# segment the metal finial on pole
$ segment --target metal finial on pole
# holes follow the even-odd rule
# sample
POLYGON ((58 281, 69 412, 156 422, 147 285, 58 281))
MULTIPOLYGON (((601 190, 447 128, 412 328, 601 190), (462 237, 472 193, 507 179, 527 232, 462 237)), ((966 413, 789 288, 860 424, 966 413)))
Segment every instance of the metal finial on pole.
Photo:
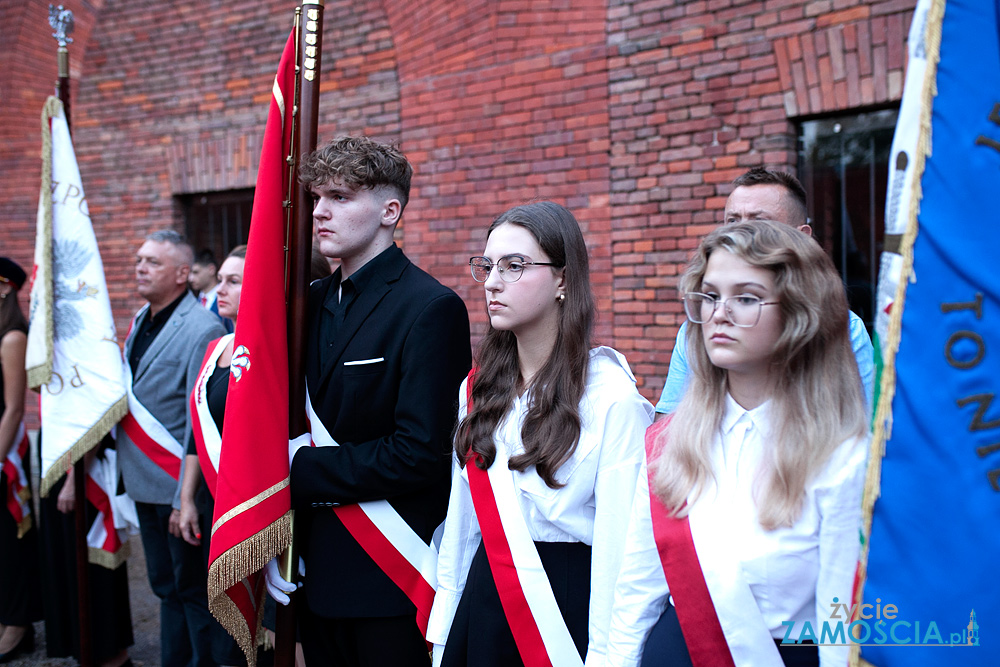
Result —
POLYGON ((73 12, 60 5, 57 7, 49 4, 49 23, 53 30, 52 36, 56 39, 58 46, 57 56, 58 60, 58 68, 57 95, 63 103, 67 124, 72 130, 70 109, 69 70, 69 57, 67 45, 74 41, 68 35, 73 32, 75 25, 73 12))
POLYGON ((75 26, 73 14, 71 10, 65 9, 61 4, 57 7, 49 4, 49 24, 56 31, 51 35, 58 41, 58 46, 62 49, 74 41, 68 35, 73 32, 75 26))

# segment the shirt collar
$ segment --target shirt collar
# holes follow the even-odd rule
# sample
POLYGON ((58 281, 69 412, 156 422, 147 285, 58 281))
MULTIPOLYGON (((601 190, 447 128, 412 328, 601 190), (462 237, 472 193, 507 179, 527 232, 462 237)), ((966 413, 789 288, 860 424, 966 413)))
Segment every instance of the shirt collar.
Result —
POLYGON ((342 285, 352 284, 355 293, 361 293, 371 282, 380 269, 394 261, 397 254, 401 252, 394 242, 391 246, 369 261, 346 279, 342 279, 342 269, 338 266, 332 286, 335 290, 342 285))
POLYGON ((722 421, 722 433, 727 434, 731 432, 736 425, 745 419, 754 425, 759 427, 765 425, 770 403, 770 399, 766 401, 759 406, 751 410, 747 410, 740 406, 727 391, 725 399, 725 411, 722 421))
POLYGON ((172 302, 155 314, 150 317, 150 323, 155 325, 164 323, 173 313, 184 298, 189 293, 186 289, 172 302))

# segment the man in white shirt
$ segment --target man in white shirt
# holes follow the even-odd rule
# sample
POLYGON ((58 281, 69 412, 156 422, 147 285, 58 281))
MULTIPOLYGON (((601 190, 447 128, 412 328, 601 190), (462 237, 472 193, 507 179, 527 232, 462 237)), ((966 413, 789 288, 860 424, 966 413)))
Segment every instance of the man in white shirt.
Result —
MULTIPOLYGON (((807 214, 806 192, 801 183, 793 175, 764 167, 754 167, 733 181, 735 188, 727 199, 724 215, 724 224, 755 220, 770 220, 793 226, 811 237, 812 231, 807 214)), ((678 330, 666 380, 661 396, 655 407, 657 418, 673 412, 682 398, 687 383, 688 367, 685 341, 687 326, 686 320, 678 330)), ((867 403, 870 408, 873 398, 874 368, 874 350, 864 322, 851 310, 849 316, 850 339, 855 353, 867 403)))

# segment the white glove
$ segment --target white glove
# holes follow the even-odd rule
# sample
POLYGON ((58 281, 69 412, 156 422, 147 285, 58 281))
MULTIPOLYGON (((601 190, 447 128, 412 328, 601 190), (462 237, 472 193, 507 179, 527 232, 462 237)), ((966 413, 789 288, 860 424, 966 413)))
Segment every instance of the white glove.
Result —
MULTIPOLYGON (((290 602, 289 594, 295 591, 303 584, 300 582, 296 584, 288 582, 281 576, 278 563, 278 558, 272 558, 265 566, 263 571, 265 579, 267 591, 274 600, 280 604, 286 605, 290 602)), ((299 571, 300 577, 304 576, 305 570, 304 561, 299 557, 299 571)))

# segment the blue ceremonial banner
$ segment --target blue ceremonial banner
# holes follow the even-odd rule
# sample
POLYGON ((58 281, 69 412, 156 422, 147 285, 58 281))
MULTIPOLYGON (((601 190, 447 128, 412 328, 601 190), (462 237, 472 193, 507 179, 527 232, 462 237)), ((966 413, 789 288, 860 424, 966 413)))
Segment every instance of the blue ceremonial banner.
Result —
POLYGON ((891 162, 877 334, 884 362, 873 429, 873 447, 864 506, 870 526, 861 572, 861 607, 851 623, 852 662, 879 666, 996 665, 1000 659, 1000 415, 1000 224, 997 217, 1000 188, 1000 16, 997 0, 919 0, 909 41, 910 60, 891 162))

